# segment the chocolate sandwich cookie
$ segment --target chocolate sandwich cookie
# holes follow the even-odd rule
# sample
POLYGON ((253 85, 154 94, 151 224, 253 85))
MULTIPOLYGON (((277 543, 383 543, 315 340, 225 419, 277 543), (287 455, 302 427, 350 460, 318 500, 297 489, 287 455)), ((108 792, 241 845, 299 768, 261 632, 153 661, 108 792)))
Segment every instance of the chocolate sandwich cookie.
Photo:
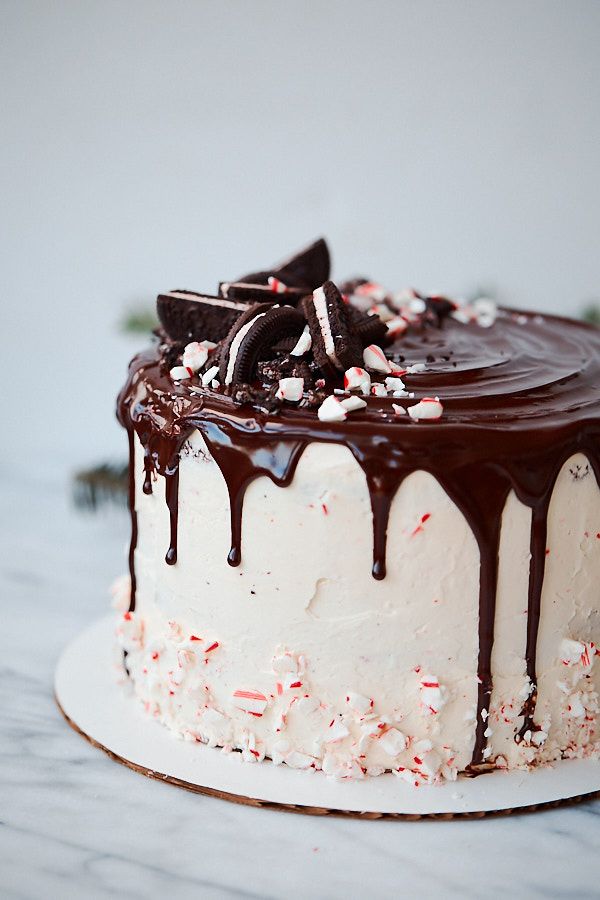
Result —
POLYGON ((350 305, 347 305, 348 313, 353 326, 364 347, 373 343, 379 345, 386 340, 388 328, 384 321, 376 314, 367 314, 350 305))
POLYGON ((327 281, 302 301, 302 307, 309 325, 312 341, 312 351, 317 365, 326 372, 332 368, 343 371, 355 365, 361 365, 363 344, 352 323, 348 306, 344 301, 335 284, 331 281, 327 281))
POLYGON ((234 324, 223 344, 220 355, 219 378, 224 386, 251 383, 256 376, 257 364, 267 349, 272 348, 278 341, 291 336, 299 337, 306 323, 302 314, 291 306, 274 306, 270 304, 256 304, 246 310, 234 324))
POLYGON ((328 280, 330 276, 331 263, 329 250, 326 242, 322 237, 281 264, 277 269, 285 282, 285 274, 294 276, 289 284, 306 284, 313 290, 328 280))
POLYGON ((247 308, 247 304, 226 299, 222 297, 214 297, 181 290, 177 290, 157 296, 157 311, 159 320, 166 334, 172 341, 185 343, 195 340, 206 340, 217 342, 223 339, 236 321, 247 308))
POLYGON ((247 274, 237 279, 236 281, 251 284, 267 284, 269 277, 276 277, 289 287, 302 288, 311 291, 326 281, 330 274, 330 254, 325 240, 321 238, 281 263, 277 264, 270 269, 247 274))
POLYGON ((275 276, 268 276, 268 282, 264 284, 241 282, 221 282, 219 286, 219 292, 224 298, 249 304, 259 302, 285 303, 293 306, 304 296, 311 291, 307 288, 291 287, 275 276))

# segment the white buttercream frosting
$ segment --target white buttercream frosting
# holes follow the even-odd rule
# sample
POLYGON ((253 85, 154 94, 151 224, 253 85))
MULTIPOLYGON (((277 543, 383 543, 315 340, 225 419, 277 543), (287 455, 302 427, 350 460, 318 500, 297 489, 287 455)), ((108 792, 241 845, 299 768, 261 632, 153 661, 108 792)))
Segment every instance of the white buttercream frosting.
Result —
MULTIPOLYGON (((244 503, 241 566, 228 566, 229 504, 226 485, 200 434, 195 431, 180 462, 178 563, 167 567, 163 558, 169 540, 163 480, 159 477, 150 496, 135 483, 139 534, 136 552, 137 611, 120 614, 118 632, 136 693, 148 712, 183 737, 239 751, 246 761, 272 760, 296 768, 316 768, 336 778, 372 776, 388 770, 416 785, 453 778, 471 762, 476 725, 477 696, 479 555, 476 540, 463 516, 432 475, 419 470, 406 478, 393 500, 389 518, 386 579, 377 582, 371 577, 372 517, 365 476, 347 448, 341 445, 310 443, 302 455, 291 485, 281 489, 264 476, 249 484, 244 503)), ((559 475, 549 512, 547 565, 539 633, 536 729, 516 744, 524 701, 532 689, 526 678, 525 654, 530 511, 510 493, 503 515, 492 671, 494 686, 489 712, 484 710, 489 762, 504 768, 597 753, 598 666, 594 667, 600 624, 596 592, 600 581, 599 492, 594 478, 570 478, 570 460, 559 475)), ((142 472, 143 449, 136 444, 136 471, 142 472)))

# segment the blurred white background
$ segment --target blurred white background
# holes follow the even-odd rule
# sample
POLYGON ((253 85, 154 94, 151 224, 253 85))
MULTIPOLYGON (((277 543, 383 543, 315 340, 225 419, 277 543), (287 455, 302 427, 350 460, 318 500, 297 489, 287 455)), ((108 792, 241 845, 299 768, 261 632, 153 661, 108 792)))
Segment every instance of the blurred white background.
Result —
POLYGON ((113 419, 114 398, 138 339, 118 336, 117 324, 125 308, 172 287, 214 288, 218 280, 272 262, 322 233, 332 242, 336 276, 364 273, 398 288, 407 284, 459 294, 486 285, 508 304, 572 312, 600 292, 600 52, 600 3, 595 0, 477 0, 381 2, 222 2, 84 0, 35 2, 3 0, 0 6, 0 88, 3 134, 0 146, 3 363, 2 416, 4 477, 13 470, 62 475, 74 466, 124 454, 124 437, 113 419))

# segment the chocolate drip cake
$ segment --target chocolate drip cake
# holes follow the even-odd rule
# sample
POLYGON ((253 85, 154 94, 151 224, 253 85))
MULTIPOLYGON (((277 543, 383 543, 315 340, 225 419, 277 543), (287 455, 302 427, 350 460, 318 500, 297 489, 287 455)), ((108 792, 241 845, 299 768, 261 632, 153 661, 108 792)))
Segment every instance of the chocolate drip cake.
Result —
POLYGON ((407 290, 392 294, 368 279, 332 283, 327 245, 322 239, 280 265, 220 284, 215 296, 179 290, 158 296, 159 329, 154 347, 133 359, 117 412, 130 440, 131 576, 118 592, 120 638, 128 677, 147 712, 183 738, 242 753, 244 760, 319 769, 331 776, 360 778, 390 771, 416 785, 502 768, 529 767, 566 758, 598 756, 600 749, 595 653, 600 631, 600 331, 570 319, 496 307, 488 298, 466 303, 407 290))

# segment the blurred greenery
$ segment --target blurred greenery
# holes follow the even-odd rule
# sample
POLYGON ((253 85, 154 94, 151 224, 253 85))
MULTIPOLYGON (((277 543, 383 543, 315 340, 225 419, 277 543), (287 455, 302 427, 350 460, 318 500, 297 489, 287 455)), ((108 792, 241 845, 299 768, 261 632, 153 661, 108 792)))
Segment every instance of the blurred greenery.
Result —
POLYGON ((600 326, 600 300, 596 301, 589 301, 584 307, 581 312, 581 318, 585 321, 596 326, 600 326))
POLYGON ((72 489, 75 506, 80 509, 93 512, 100 507, 112 503, 119 505, 125 504, 128 492, 128 463, 108 463, 104 462, 94 467, 76 472, 74 476, 72 489))
POLYGON ((128 333, 150 333, 157 327, 159 323, 154 310, 143 305, 138 305, 129 309, 122 318, 120 325, 121 330, 128 333))

